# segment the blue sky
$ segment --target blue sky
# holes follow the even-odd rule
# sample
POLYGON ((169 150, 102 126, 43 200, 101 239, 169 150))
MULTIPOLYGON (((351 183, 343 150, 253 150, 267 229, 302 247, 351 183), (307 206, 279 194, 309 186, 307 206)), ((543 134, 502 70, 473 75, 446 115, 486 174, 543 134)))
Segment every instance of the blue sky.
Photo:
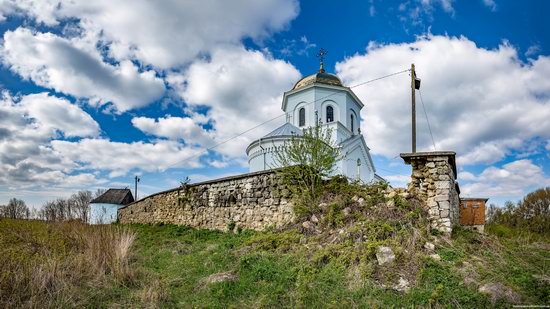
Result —
MULTIPOLYGON (((550 185, 550 36, 544 13, 550 11, 548 1, 455 0, 345 1, 197 1, 54 1, 0 0, 0 89, 0 205, 15 196, 33 206, 84 189, 133 186, 133 175, 141 174, 140 193, 149 194, 176 186, 187 176, 194 182, 248 171, 244 148, 252 141, 277 127, 284 118, 277 119, 209 151, 203 151, 280 114, 281 96, 300 78, 319 69, 315 54, 321 46, 327 50, 326 69, 339 75, 348 86, 408 68, 413 61, 422 80, 421 94, 433 133, 436 150, 456 150, 461 188, 464 196, 484 196, 496 203, 518 199, 535 188, 550 185)), ((367 105, 361 113, 363 130, 378 172, 396 186, 404 186, 411 171, 397 155, 410 150, 410 103, 407 73, 352 89, 367 105)), ((423 109, 418 106, 418 150, 433 150, 423 109)))

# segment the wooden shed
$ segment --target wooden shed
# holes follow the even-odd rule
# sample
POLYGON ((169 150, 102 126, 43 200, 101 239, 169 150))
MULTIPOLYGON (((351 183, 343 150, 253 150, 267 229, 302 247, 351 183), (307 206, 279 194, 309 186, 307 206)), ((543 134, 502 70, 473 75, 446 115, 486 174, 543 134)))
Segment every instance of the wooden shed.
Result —
POLYGON ((483 233, 485 223, 486 213, 486 204, 489 198, 460 198, 460 224, 463 226, 470 227, 483 233))

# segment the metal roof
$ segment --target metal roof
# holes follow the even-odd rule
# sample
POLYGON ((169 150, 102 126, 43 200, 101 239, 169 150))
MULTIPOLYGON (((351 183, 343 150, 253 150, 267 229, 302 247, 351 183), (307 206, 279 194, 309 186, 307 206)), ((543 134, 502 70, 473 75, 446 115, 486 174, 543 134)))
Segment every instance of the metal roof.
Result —
POLYGON ((301 129, 297 127, 292 124, 287 122, 278 128, 261 138, 275 137, 280 136, 289 136, 296 135, 300 136, 304 134, 303 133, 301 129))

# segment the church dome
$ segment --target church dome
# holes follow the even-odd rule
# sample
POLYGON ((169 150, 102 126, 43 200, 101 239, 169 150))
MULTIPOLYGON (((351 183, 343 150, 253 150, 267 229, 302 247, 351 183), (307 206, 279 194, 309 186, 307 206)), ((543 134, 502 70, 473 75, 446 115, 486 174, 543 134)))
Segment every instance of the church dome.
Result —
POLYGON ((317 83, 343 87, 341 80, 335 74, 325 73, 324 70, 320 70, 320 72, 307 76, 299 80, 294 86, 292 90, 294 90, 305 87, 312 84, 317 83))

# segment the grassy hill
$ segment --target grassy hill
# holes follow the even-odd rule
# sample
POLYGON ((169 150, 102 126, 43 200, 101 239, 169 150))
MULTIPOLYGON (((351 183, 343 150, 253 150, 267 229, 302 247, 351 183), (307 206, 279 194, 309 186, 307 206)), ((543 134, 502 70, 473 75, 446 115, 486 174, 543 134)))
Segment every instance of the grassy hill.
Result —
POLYGON ((550 305, 550 239, 549 235, 527 234, 501 226, 488 226, 486 236, 458 228, 450 237, 430 234, 424 211, 415 203, 396 196, 390 198, 366 192, 328 197, 318 208, 306 214, 298 223, 283 230, 262 232, 242 231, 232 225, 233 232, 210 231, 170 225, 88 226, 76 222, 54 223, 0 219, 0 307, 228 307, 369 307, 471 307, 511 306, 515 304, 550 305), (380 265, 377 255, 381 246, 391 248, 395 259, 380 265))

